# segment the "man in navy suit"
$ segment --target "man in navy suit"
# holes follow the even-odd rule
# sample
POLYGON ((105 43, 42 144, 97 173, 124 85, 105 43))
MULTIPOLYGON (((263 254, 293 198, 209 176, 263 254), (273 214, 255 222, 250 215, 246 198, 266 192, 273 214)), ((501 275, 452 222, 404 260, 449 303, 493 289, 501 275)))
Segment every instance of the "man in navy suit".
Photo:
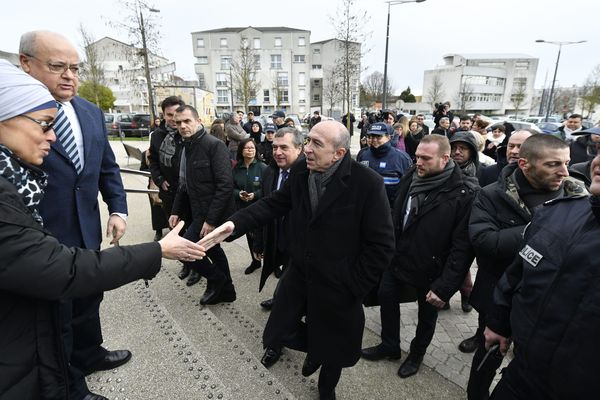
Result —
MULTIPOLYGON (((42 167, 49 175, 45 196, 40 209, 46 228, 65 245, 96 249, 100 248, 102 233, 97 196, 101 193, 110 213, 106 234, 112 236, 112 243, 117 243, 125 232, 127 212, 126 198, 118 166, 108 141, 102 111, 90 102, 76 96, 79 83, 78 77, 80 62, 76 49, 67 39, 55 33, 43 31, 35 31, 22 35, 20 45, 20 62, 23 70, 46 85, 62 110, 68 121, 66 130, 69 141, 57 140, 42 167)), ((102 337, 99 314, 99 306, 103 296, 99 293, 93 296, 61 302, 60 311, 63 322, 63 337, 66 361, 70 363, 70 391, 74 399, 101 400, 106 398, 89 392, 85 381, 85 375, 95 371, 115 368, 131 359, 131 353, 126 350, 109 351, 102 347, 102 337)), ((58 136, 61 129, 55 126, 58 136)))

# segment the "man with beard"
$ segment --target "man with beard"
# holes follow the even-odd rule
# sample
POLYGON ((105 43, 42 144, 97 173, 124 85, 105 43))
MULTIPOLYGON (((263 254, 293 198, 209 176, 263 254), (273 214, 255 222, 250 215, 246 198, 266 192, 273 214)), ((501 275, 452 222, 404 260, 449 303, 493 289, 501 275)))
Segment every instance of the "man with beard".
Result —
POLYGON ((600 236, 600 156, 596 156, 592 162, 591 198, 581 192, 576 196, 566 195, 569 149, 565 143, 548 135, 535 135, 524 141, 518 166, 530 187, 522 199, 528 209, 535 208, 531 222, 525 230, 522 241, 515 244, 514 251, 519 253, 498 280, 487 314, 485 335, 485 350, 493 344, 499 344, 499 350, 493 359, 500 359, 507 351, 511 341, 515 342, 514 358, 504 372, 492 395, 491 399, 577 399, 596 398, 600 388, 597 371, 597 361, 600 356, 597 333, 600 329, 598 306, 600 299, 599 273, 600 259, 597 255, 600 236), (547 150, 542 153, 538 147, 544 141, 547 150), (556 139, 546 142, 546 138, 556 139))

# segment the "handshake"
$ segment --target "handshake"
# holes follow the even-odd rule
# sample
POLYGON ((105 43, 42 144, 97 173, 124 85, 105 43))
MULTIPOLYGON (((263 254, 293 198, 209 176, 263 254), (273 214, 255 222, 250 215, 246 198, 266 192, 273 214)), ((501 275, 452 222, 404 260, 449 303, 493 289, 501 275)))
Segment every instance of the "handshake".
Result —
POLYGON ((162 239, 158 242, 161 247, 162 255, 164 258, 190 262, 201 259, 206 255, 206 251, 230 236, 234 229, 234 224, 229 220, 209 233, 196 243, 179 236, 179 233, 184 225, 184 221, 178 221, 177 225, 162 239))

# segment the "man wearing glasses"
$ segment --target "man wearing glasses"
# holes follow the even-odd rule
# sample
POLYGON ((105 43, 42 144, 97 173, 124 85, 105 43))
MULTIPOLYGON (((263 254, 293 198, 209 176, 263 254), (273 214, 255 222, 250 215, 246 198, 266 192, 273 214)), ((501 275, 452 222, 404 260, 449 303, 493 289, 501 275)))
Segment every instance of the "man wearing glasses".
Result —
MULTIPOLYGON (((99 250, 102 236, 97 198, 100 191, 110 213, 106 234, 112 237, 112 243, 117 243, 125 232, 127 211, 126 198, 118 166, 108 141, 102 111, 92 104, 76 95, 79 83, 78 77, 80 62, 77 51, 67 39, 55 33, 44 31, 27 32, 21 37, 19 53, 20 63, 23 70, 46 85, 57 102, 58 109, 53 126, 57 139, 41 167, 49 174, 45 197, 39 208, 46 228, 65 245, 99 250)), ((102 337, 99 314, 99 308, 103 294, 61 302, 60 307, 66 361, 70 363, 70 392, 73 399, 102 400, 106 397, 90 393, 85 382, 85 375, 95 371, 116 368, 129 360, 132 354, 126 350, 109 351, 102 347, 102 337)))
POLYGON ((425 135, 429 134, 430 133, 429 128, 424 122, 425 118, 423 114, 417 114, 416 118, 417 122, 417 123, 422 130, 425 135))

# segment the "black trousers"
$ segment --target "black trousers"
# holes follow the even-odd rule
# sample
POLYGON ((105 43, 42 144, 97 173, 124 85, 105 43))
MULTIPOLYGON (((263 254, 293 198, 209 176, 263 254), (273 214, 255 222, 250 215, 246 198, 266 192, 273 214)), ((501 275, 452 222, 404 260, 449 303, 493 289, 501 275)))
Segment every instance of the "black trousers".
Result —
MULTIPOLYGON (((400 352, 400 303, 402 296, 401 294, 407 284, 403 281, 397 278, 390 270, 386 270, 383 275, 378 292, 382 329, 381 335, 383 348, 392 352, 400 352)), ((434 335, 438 313, 438 309, 432 305, 426 302, 425 297, 429 289, 417 288, 418 314, 418 322, 415 336, 410 345, 410 353, 415 356, 423 356, 434 335)))
MULTIPOLYGON (((185 262, 183 263, 191 268, 207 279, 207 286, 209 289, 213 283, 226 279, 225 290, 233 290, 233 286, 227 257, 221 246, 217 244, 206 252, 206 257, 200 260, 192 262, 185 262)), ((201 225, 195 219, 191 224, 182 237, 195 242, 200 239, 200 235, 201 225)))
POLYGON ((496 370, 501 366, 503 358, 490 355, 480 371, 476 371, 486 354, 484 333, 486 317, 486 313, 479 313, 478 320, 478 328, 475 335, 478 339, 478 346, 473 358, 471 367, 467 389, 468 400, 485 400, 489 399, 489 389, 496 374, 496 370))
POLYGON ((515 345, 515 357, 508 366, 503 370, 502 377, 489 399, 496 400, 548 400, 557 398, 550 391, 548 383, 545 379, 534 372, 523 363, 518 353, 518 347, 515 345))
POLYGON ((70 361, 69 370, 69 389, 74 399, 83 398, 89 391, 85 379, 86 372, 103 359, 107 353, 106 349, 102 347, 103 340, 99 312, 100 304, 103 298, 103 293, 72 300, 62 300, 59 304, 59 310, 62 327, 62 336, 66 359, 70 361))

